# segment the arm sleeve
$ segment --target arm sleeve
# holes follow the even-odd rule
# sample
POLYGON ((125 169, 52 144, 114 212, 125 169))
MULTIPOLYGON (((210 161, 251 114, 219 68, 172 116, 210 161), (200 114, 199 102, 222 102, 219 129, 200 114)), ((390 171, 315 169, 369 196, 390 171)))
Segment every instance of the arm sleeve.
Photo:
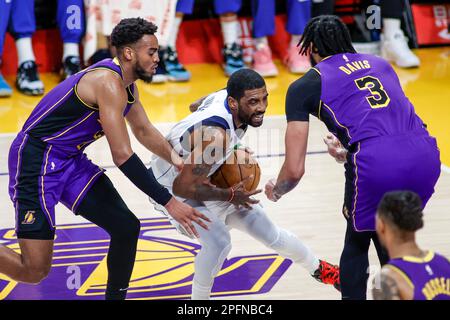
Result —
POLYGON ((309 121, 309 114, 318 115, 321 92, 321 84, 320 75, 315 70, 311 69, 302 77, 291 84, 287 92, 286 99, 286 109, 285 109, 287 121, 309 121))
POLYGON ((169 201, 172 197, 168 190, 158 183, 156 179, 152 173, 145 166, 138 156, 134 153, 127 161, 122 164, 119 168, 131 182, 136 185, 139 189, 145 193, 159 204, 165 206, 169 201))

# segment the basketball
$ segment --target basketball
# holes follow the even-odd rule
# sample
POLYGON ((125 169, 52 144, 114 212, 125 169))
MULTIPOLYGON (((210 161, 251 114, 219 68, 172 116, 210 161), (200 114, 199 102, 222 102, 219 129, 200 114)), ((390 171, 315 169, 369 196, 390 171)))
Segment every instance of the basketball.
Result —
POLYGON ((251 155, 251 154, 241 149, 236 149, 227 160, 210 178, 212 184, 213 184, 220 188, 228 188, 235 185, 251 175, 253 175, 253 178, 248 179, 244 185, 244 188, 248 191, 254 191, 258 186, 260 179, 260 168, 256 160, 251 155))

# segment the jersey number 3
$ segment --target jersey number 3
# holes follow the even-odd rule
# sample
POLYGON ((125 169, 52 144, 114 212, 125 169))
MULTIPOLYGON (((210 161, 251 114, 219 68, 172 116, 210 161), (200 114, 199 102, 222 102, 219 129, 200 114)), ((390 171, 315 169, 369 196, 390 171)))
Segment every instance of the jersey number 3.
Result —
POLYGON ((370 106, 374 109, 386 107, 390 104, 390 99, 383 87, 382 83, 376 78, 371 76, 368 76, 355 80, 355 82, 359 90, 370 90, 371 95, 366 98, 370 106))

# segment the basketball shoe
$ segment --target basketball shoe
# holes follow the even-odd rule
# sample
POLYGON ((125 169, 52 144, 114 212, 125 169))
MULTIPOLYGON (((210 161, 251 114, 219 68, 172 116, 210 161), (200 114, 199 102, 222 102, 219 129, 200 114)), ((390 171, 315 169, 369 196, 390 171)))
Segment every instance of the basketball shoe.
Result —
POLYGON ((338 266, 337 265, 333 265, 325 261, 321 260, 319 260, 320 262, 319 267, 314 273, 312 276, 318 281, 325 284, 329 284, 333 285, 336 290, 341 291, 340 284, 340 279, 339 275, 340 271, 338 266))
POLYGON ((44 92, 44 86, 38 75, 38 70, 35 61, 29 60, 31 61, 26 61, 22 63, 19 67, 17 72, 16 85, 17 89, 24 94, 34 96, 42 95, 44 92))

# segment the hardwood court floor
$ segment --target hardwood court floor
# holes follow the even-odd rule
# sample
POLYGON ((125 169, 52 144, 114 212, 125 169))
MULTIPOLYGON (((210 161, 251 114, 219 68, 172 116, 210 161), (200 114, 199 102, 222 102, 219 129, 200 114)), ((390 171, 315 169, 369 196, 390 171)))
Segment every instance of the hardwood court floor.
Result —
MULTIPOLYGON (((258 196, 270 217, 279 225, 294 233, 316 252, 319 257, 338 264, 343 244, 345 222, 340 212, 344 190, 344 169, 326 154, 322 138, 327 132, 324 125, 312 118, 305 175, 298 187, 275 204, 269 201, 262 195, 258 196)), ((168 226, 164 217, 155 212, 144 194, 140 192, 114 167, 105 138, 88 147, 87 153, 95 163, 106 168, 108 174, 130 208, 142 221, 142 229, 137 260, 129 293, 130 299, 188 298, 193 255, 198 249, 197 241, 181 236, 168 226)), ((448 127, 450 122, 450 48, 422 49, 418 51, 422 64, 418 70, 396 70, 406 93, 433 135, 437 137, 443 164, 442 173, 434 194, 425 211, 425 228, 418 233, 418 240, 422 247, 432 249, 450 257, 450 132, 448 127)), ((24 286, 0 277, 0 299, 99 299, 105 278, 106 235, 81 218, 74 215, 62 205, 57 205, 56 218, 59 227, 52 273, 40 286, 24 286), (67 283, 74 266, 81 269, 81 286, 75 290, 68 289, 67 283)), ((213 291, 222 299, 339 299, 340 295, 330 287, 319 284, 299 266, 291 265, 245 234, 231 230, 233 248, 213 291)), ((169 83, 161 85, 147 85, 139 83, 140 96, 151 120, 166 134, 172 124, 188 114, 188 104, 201 96, 226 86, 226 80, 219 66, 200 64, 186 66, 193 74, 192 82, 184 83, 169 83)), ((269 106, 263 126, 258 129, 250 128, 245 141, 255 151, 262 170, 260 187, 277 174, 283 161, 285 120, 283 115, 285 95, 288 85, 298 77, 290 74, 278 63, 280 74, 277 78, 267 79, 269 106)), ((0 240, 16 249, 14 237, 14 211, 8 195, 7 157, 10 143, 39 99, 24 96, 15 92, 12 98, 0 99, 0 240)), ((145 162, 149 161, 151 154, 133 140, 133 147, 145 162)), ((42 77, 47 90, 57 83, 57 76, 45 73, 42 77)), ((371 274, 377 270, 377 262, 374 250, 370 249, 371 274)), ((12 84, 14 77, 8 77, 12 84)))

